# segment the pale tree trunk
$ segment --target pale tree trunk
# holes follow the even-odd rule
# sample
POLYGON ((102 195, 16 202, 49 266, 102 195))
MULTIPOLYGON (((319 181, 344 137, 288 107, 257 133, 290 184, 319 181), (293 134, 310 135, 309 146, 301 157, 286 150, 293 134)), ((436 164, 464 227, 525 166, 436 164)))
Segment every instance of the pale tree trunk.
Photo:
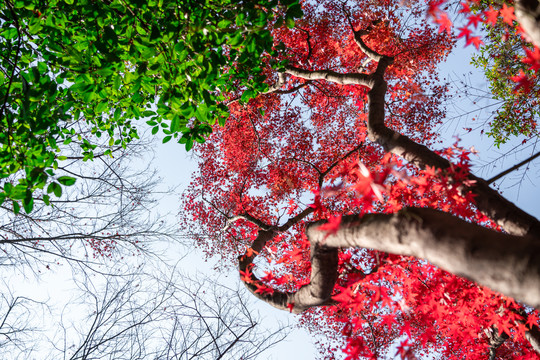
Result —
POLYGON ((540 2, 537 0, 515 0, 515 14, 518 21, 527 35, 530 39, 536 46, 540 46, 540 2))

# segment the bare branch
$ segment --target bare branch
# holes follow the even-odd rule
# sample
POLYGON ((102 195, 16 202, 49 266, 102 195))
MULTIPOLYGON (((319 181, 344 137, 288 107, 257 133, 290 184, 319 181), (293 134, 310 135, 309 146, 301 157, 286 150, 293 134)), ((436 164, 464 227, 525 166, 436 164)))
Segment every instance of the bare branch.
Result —
POLYGON ((505 176, 513 171, 518 169, 520 167, 530 162, 536 158, 540 156, 540 152, 535 154, 515 165, 508 169, 493 177, 488 180, 485 181, 489 184, 490 184, 505 176))
POLYGON ((245 212, 236 216, 228 218, 227 222, 227 226, 235 221, 240 220, 238 219, 243 219, 257 226, 261 229, 265 231, 267 231, 272 228, 272 226, 249 214, 249 213, 245 212))
POLYGON ((351 150, 346 154, 328 167, 327 170, 320 174, 319 181, 319 186, 321 186, 325 176, 331 171, 340 163, 354 153, 360 149, 364 144, 362 143, 351 150))
POLYGON ((291 218, 285 223, 278 228, 278 230, 282 232, 286 231, 292 226, 296 224, 302 220, 314 211, 314 208, 310 207, 307 207, 307 208, 292 218, 291 218))
POLYGON ((313 71, 301 69, 293 66, 286 66, 286 73, 290 74, 297 77, 308 80, 324 80, 344 85, 353 84, 362 85, 370 87, 373 85, 371 77, 369 75, 361 73, 351 73, 343 74, 330 70, 315 70, 313 71))
POLYGON ((295 28, 305 33, 307 37, 306 40, 306 41, 308 48, 308 53, 305 60, 303 61, 308 62, 309 62, 312 55, 312 50, 311 41, 311 36, 309 32, 309 31, 306 30, 299 27, 297 27, 295 28))

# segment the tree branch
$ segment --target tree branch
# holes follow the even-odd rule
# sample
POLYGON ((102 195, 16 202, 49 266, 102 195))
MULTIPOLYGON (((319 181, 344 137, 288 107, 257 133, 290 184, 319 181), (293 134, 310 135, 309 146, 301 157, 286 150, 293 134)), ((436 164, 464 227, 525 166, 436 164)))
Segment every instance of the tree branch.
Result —
MULTIPOLYGON (((249 278, 243 277, 242 279, 247 289, 257 298, 281 310, 288 310, 294 313, 300 313, 311 307, 327 305, 333 304, 331 297, 333 289, 338 277, 338 248, 331 248, 318 244, 311 245, 311 274, 309 284, 303 286, 297 291, 293 293, 277 291, 274 290, 271 294, 257 292, 261 286, 267 287, 262 282, 253 275, 249 278)), ((259 234, 253 243, 252 249, 258 252, 265 246, 266 242, 274 237, 278 233, 274 231, 259 231, 259 234)), ((247 256, 247 254, 239 258, 239 270, 246 275, 252 266, 252 262, 256 255, 247 256)))
POLYGON ((293 66, 287 66, 285 72, 292 75, 302 79, 311 80, 324 80, 336 83, 343 85, 353 84, 362 85, 370 87, 374 84, 373 83, 370 76, 366 74, 360 73, 351 73, 343 74, 330 70, 315 70, 313 71, 301 69, 293 66))
POLYGON ((450 214, 427 208, 407 208, 395 214, 366 214, 361 219, 356 215, 344 216, 339 229, 334 235, 318 229, 325 221, 317 222, 309 226, 306 233, 311 243, 322 244, 334 248, 363 247, 396 254, 411 256, 424 259, 445 270, 464 277, 528 304, 536 308, 540 308, 540 245, 536 239, 505 234, 462 220, 450 214))
POLYGON ((488 180, 485 181, 489 184, 490 184, 505 176, 511 172, 515 170, 533 160, 539 156, 540 156, 540 152, 539 152, 535 154, 508 169, 493 177, 488 180))
POLYGON ((499 332, 496 326, 492 326, 489 330, 486 329, 487 334, 488 338, 489 348, 489 360, 495 360, 496 358, 496 354, 497 350, 509 337, 509 335, 504 332, 500 335, 498 334, 499 332))
POLYGON ((290 227, 296 224, 310 214, 314 212, 314 208, 310 207, 305 208, 303 211, 292 218, 291 218, 284 224, 282 225, 277 229, 281 232, 287 231, 290 227))
POLYGON ((312 55, 312 53, 311 38, 310 34, 308 31, 301 28, 297 27, 297 29, 305 33, 307 37, 306 40, 306 41, 308 48, 308 53, 305 60, 307 62, 309 62, 312 55))
POLYGON ((364 144, 362 142, 361 144, 357 146, 351 150, 337 161, 330 165, 327 169, 327 170, 322 173, 320 173, 319 180, 319 187, 321 187, 325 176, 341 162, 360 149, 364 144))
POLYGON ((228 218, 227 222, 227 226, 231 223, 237 220, 242 219, 243 219, 255 225, 261 229, 266 231, 271 229, 273 227, 272 226, 249 214, 250 213, 244 212, 246 213, 239 214, 239 215, 228 218))

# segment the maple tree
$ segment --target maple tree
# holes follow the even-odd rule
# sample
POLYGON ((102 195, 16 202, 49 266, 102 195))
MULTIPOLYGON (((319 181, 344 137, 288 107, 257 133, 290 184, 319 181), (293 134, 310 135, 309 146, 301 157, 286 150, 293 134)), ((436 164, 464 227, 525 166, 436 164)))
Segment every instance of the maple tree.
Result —
MULTIPOLYGON (((536 360, 540 353, 540 334, 537 310, 540 306, 540 222, 504 198, 484 180, 470 173, 470 151, 457 145, 441 151, 432 150, 437 141, 436 125, 444 120, 447 85, 437 77, 437 66, 455 45, 451 23, 442 6, 445 1, 376 1, 303 3, 304 18, 292 29, 275 24, 273 38, 287 48, 287 65, 281 73, 266 67, 269 91, 244 103, 235 102, 243 89, 230 93, 230 117, 225 128, 215 128, 209 142, 195 150, 200 159, 200 170, 182 199, 183 225, 209 255, 220 255, 229 265, 237 264, 242 281, 254 296, 277 308, 302 314, 302 322, 311 330, 334 340, 321 342, 331 359, 339 342, 345 342, 343 350, 348 359, 381 357, 396 341, 399 356, 407 360, 432 350, 449 359, 519 358, 536 360), (435 26, 426 20, 426 13, 435 19, 435 26)), ((464 28, 459 35, 478 47, 481 40, 464 28)))

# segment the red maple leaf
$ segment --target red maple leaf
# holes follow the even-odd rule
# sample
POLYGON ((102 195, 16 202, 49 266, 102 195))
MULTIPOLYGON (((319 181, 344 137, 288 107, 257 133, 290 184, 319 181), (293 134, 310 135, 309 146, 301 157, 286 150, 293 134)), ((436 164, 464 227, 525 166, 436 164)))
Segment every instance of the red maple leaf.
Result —
POLYGON ((294 309, 295 303, 293 302, 289 303, 288 302, 287 307, 288 307, 290 312, 292 313, 293 309, 294 309))
POLYGON ((529 49, 525 47, 524 49, 526 53, 527 57, 521 61, 523 62, 523 63, 531 65, 530 70, 537 71, 540 69, 540 50, 539 48, 535 46, 534 51, 530 51, 529 49))
POLYGON ((411 348, 412 344, 410 343, 408 338, 402 341, 401 341, 398 347, 395 355, 399 355, 403 360, 414 360, 416 359, 413 353, 411 348))
POLYGON ((439 33, 441 33, 445 31, 449 34, 451 33, 452 29, 452 22, 448 17, 446 13, 440 13, 438 17, 435 19, 435 23, 439 24, 439 33))
POLYGON ((274 293, 274 289, 263 284, 258 283, 256 284, 257 290, 256 288, 255 293, 260 293, 258 294, 264 295, 268 294, 270 295, 274 293))
POLYGON ((317 214, 322 215, 326 209, 325 208, 321 201, 321 195, 319 190, 315 190, 311 191, 315 194, 314 202, 308 206, 312 207, 314 209, 314 213, 317 214))
POLYGON ((388 314, 382 316, 382 320, 380 324, 382 325, 386 325, 388 328, 392 328, 395 323, 396 325, 397 321, 395 315, 396 314, 388 314))
POLYGON ((520 70, 519 74, 514 76, 509 77, 511 80, 517 83, 517 84, 513 91, 516 93, 520 91, 522 88, 525 93, 529 93, 531 90, 534 84, 533 82, 528 75, 523 72, 523 70, 520 70))
POLYGON ((471 10, 467 2, 461 2, 460 4, 462 8, 459 12, 460 13, 470 13, 471 11, 471 10))
POLYGON ((511 330, 512 326, 506 319, 502 319, 502 321, 499 321, 496 325, 498 329, 498 335, 500 336, 504 333, 508 334, 509 335, 511 334, 511 330))
POLYGON ((468 40, 472 32, 468 27, 461 27, 460 29, 459 27, 460 32, 457 37, 459 38, 464 37, 468 40))
POLYGON ((533 312, 529 314, 528 313, 526 325, 531 329, 534 327, 532 326, 537 326, 539 318, 536 312, 533 312))
POLYGON ((298 205, 297 205, 295 200, 294 199, 290 199, 288 202, 288 206, 287 213, 288 215, 292 215, 298 208, 298 205))
POLYGON ((435 18, 437 15, 437 14, 441 12, 440 5, 446 0, 433 0, 428 3, 428 12, 427 10, 428 15, 435 18))
POLYGON ((261 281, 268 282, 270 282, 275 279, 274 273, 266 271, 265 274, 265 276, 261 278, 261 281))
POLYGON ((279 286, 280 285, 286 284, 289 280, 289 275, 285 276, 283 276, 274 278, 274 284, 275 284, 279 286))
POLYGON ((246 269, 245 271, 239 271, 242 282, 243 281, 247 283, 251 283, 253 281, 252 277, 253 275, 251 271, 251 269, 253 266, 253 264, 250 264, 246 269))
POLYGON ((478 24, 481 22, 483 22, 482 17, 479 15, 470 15, 468 18, 469 21, 468 22, 467 26, 472 24, 475 27, 473 28, 477 28, 478 24))
POLYGON ((481 44, 482 46, 483 42, 479 36, 473 36, 466 40, 466 45, 470 45, 472 43, 476 48, 478 50, 481 44))
POLYGON ((498 10, 494 10, 492 6, 490 6, 489 9, 484 12, 485 18, 484 23, 491 25, 495 25, 497 22, 499 14, 499 12, 498 10))
POLYGON ((249 258, 253 256, 254 255, 258 255, 258 252, 253 250, 252 248, 248 248, 246 251, 245 255, 249 258))
POLYGON ((296 262, 298 263, 302 262, 303 258, 303 253, 302 249, 297 249, 297 248, 290 251, 287 251, 277 262, 276 260, 276 264, 284 263, 289 261, 292 262, 296 262))
POLYGON ((500 12, 504 22, 513 27, 513 23, 516 18, 514 12, 514 8, 515 7, 511 6, 510 7, 505 4, 503 4, 503 6, 500 12))

